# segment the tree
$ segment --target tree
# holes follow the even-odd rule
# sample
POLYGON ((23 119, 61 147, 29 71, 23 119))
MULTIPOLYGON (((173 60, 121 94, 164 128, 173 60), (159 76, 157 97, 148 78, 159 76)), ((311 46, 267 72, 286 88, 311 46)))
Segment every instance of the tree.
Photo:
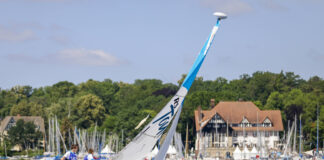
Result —
POLYGON ((282 110, 284 107, 284 96, 277 91, 275 91, 271 93, 267 100, 265 107, 265 109, 270 110, 277 109, 282 110))
POLYGON ((103 105, 104 105, 107 112, 109 113, 110 108, 108 107, 110 106, 112 101, 113 101, 114 96, 119 89, 119 87, 117 83, 113 83, 111 80, 107 79, 102 82, 97 81, 89 79, 86 83, 81 83, 79 87, 80 87, 80 90, 84 92, 93 94, 97 96, 103 101, 103 105))
POLYGON ((11 144, 14 145, 19 145, 22 149, 26 149, 31 148, 34 146, 37 146, 39 139, 43 138, 42 137, 42 133, 36 129, 36 126, 31 122, 24 122, 24 120, 20 119, 16 122, 16 125, 10 128, 8 132, 8 138, 11 144))
MULTIPOLYGON (((78 91, 78 88, 72 83, 67 81, 63 81, 55 84, 51 87, 45 87, 45 91, 46 95, 50 101, 51 102, 56 102, 61 98, 73 97, 78 91)), ((42 93, 37 93, 40 94, 42 93)))
POLYGON ((32 87, 30 86, 16 86, 12 88, 11 91, 15 93, 19 98, 20 99, 22 99, 30 97, 32 93, 32 87))
POLYGON ((27 100, 24 100, 20 102, 19 103, 14 105, 11 109, 10 114, 14 116, 15 116, 19 114, 23 116, 30 116, 30 108, 28 103, 27 100))
POLYGON ((72 113, 71 113, 73 109, 73 105, 78 98, 78 97, 74 98, 63 98, 59 99, 56 103, 52 103, 47 109, 46 107, 46 113, 47 117, 52 117, 57 116, 58 119, 65 119, 63 118, 67 117, 69 118, 72 113))
POLYGON ((93 126, 96 124, 100 126, 102 124, 105 117, 105 109, 103 105, 103 103, 101 99, 95 95, 91 94, 89 94, 79 98, 75 104, 73 110, 73 118, 79 127, 86 128, 90 128, 88 127, 93 126))
POLYGON ((274 91, 275 81, 275 74, 268 72, 255 72, 249 81, 248 85, 247 86, 248 95, 251 100, 259 100, 264 104, 265 104, 268 96, 274 91))
POLYGON ((36 102, 29 102, 26 100, 22 100, 24 101, 21 101, 17 104, 12 107, 10 113, 11 115, 15 116, 19 114, 19 115, 26 116, 43 116, 44 118, 45 114, 44 111, 44 107, 40 104, 36 102))

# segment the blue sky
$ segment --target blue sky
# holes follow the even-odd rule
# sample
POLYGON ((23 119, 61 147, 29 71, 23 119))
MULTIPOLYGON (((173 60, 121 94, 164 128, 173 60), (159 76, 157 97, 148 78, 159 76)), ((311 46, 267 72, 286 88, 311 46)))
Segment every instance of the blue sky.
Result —
POLYGON ((156 78, 167 82, 175 83, 181 78, 181 74, 187 73, 208 36, 216 20, 212 13, 216 11, 224 11, 230 16, 222 23, 207 57, 198 75, 209 81, 221 77, 234 80, 244 73, 251 74, 256 71, 269 71, 277 73, 281 71, 292 71, 306 79, 315 75, 324 78, 324 47, 323 43, 324 29, 324 1, 320 0, 174 0, 155 1, 143 0, 133 1, 127 0, 0 0, 0 88, 8 89, 16 85, 29 85, 36 87, 51 85, 60 81, 66 80, 77 84, 92 79, 101 81, 107 78, 117 81, 133 83, 135 79, 156 78))

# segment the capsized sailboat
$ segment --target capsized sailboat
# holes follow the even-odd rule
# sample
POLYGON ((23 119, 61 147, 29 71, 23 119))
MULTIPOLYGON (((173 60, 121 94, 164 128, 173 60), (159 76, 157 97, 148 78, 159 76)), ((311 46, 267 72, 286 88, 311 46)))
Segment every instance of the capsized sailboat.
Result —
POLYGON ((144 159, 145 155, 151 152, 157 142, 161 137, 163 133, 167 128, 169 124, 176 114, 179 116, 180 114, 178 111, 182 106, 183 101, 196 77, 197 74, 206 56, 210 46, 218 29, 221 20, 226 18, 226 15, 222 13, 217 12, 213 14, 217 17, 217 22, 214 26, 211 33, 208 38, 195 61, 192 67, 175 96, 168 102, 152 121, 146 126, 143 129, 127 146, 120 151, 116 158, 116 159, 121 160, 129 160, 130 158, 133 160, 140 160, 144 159))

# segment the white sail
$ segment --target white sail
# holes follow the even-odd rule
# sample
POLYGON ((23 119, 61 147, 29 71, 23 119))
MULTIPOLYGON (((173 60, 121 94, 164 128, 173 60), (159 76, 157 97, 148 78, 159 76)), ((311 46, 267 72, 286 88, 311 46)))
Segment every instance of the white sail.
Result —
POLYGON ((179 118, 181 113, 182 107, 181 107, 175 118, 172 123, 171 127, 163 144, 160 150, 157 155, 156 154, 155 160, 164 160, 167 152, 172 140, 172 138, 174 134, 175 133, 179 118))
MULTIPOLYGON (((161 136, 181 106, 192 84, 195 79, 198 72, 207 54, 209 48, 211 44, 218 29, 219 24, 220 20, 227 17, 223 14, 221 15, 217 14, 218 17, 216 25, 214 26, 210 35, 197 57, 192 67, 175 96, 170 100, 150 123, 146 126, 144 128, 127 146, 120 151, 116 159, 121 160, 129 160, 130 158, 133 160, 141 160, 149 153, 150 153, 154 146, 161 137, 161 136)), ((174 135, 172 133, 171 137, 174 135)))
POLYGON ((180 106, 180 103, 183 101, 184 97, 187 93, 187 92, 186 88, 182 87, 181 88, 176 95, 171 100, 160 112, 129 144, 121 151, 120 152, 117 157, 118 160, 129 160, 130 156, 131 156, 133 160, 141 160, 149 153, 150 153, 156 143, 163 133, 164 129, 165 130, 172 119, 177 112, 180 106))

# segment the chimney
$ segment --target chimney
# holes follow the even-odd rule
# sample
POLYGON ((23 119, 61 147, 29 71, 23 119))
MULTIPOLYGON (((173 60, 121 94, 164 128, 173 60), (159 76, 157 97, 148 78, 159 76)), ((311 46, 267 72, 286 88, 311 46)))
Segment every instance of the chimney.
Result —
POLYGON ((215 99, 211 99, 210 102, 210 109, 212 109, 215 105, 215 99))

